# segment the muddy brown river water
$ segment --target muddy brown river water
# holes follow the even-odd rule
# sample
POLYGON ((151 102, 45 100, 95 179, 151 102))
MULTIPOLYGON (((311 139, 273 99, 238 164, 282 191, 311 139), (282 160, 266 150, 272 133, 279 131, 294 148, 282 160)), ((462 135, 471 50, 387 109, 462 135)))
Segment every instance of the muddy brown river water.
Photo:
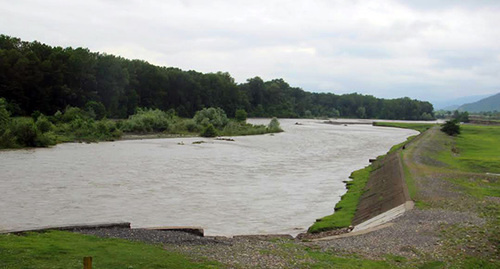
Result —
MULTIPOLYGON (((187 138, 135 140, 86 144, 75 143, 61 144, 51 148, 0 151, 0 230, 31 228, 44 226, 125 221, 131 222, 133 227, 174 226, 202 226, 207 235, 221 235, 287 233, 294 235, 305 230, 318 218, 333 212, 334 206, 345 192, 345 185, 342 181, 347 180, 351 172, 369 164, 368 159, 384 154, 394 145, 417 133, 411 130, 360 125, 329 125, 313 120, 299 120, 281 119, 280 123, 285 132, 273 135, 234 137, 234 142, 200 138, 187 138), (201 144, 191 144, 195 141, 205 141, 201 144)), ((254 119, 250 122, 267 124, 269 120, 254 119)))

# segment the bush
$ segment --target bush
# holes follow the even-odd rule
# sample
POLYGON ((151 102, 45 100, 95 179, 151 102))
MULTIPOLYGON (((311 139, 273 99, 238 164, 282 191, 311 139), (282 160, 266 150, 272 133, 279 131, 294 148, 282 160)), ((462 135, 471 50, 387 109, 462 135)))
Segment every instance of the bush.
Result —
POLYGON ((4 98, 0 98, 0 135, 7 129, 10 122, 10 114, 7 109, 7 103, 5 99, 4 98))
POLYGON ((208 124, 202 131, 200 135, 203 137, 216 137, 217 135, 217 131, 215 127, 211 124, 208 124))
POLYGON ((31 115, 31 116, 35 122, 36 122, 41 115, 44 115, 39 111, 38 110, 34 111, 31 115))
POLYGON ((32 119, 33 118, 20 118, 15 120, 11 122, 10 129, 12 134, 15 138, 18 145, 22 146, 35 147, 36 145, 37 132, 36 127, 32 119))
POLYGON ((16 138, 12 133, 10 129, 6 128, 3 132, 0 132, 0 148, 14 148, 19 147, 16 142, 16 138))
POLYGON ((185 121, 185 126, 187 130, 187 131, 192 132, 199 132, 200 130, 199 126, 198 126, 194 120, 190 119, 186 120, 185 121))
POLYGON ((275 117, 273 117, 269 124, 267 128, 269 132, 281 132, 283 131, 280 126, 280 124, 277 118, 275 117))
POLYGON ((88 101, 85 106, 85 110, 89 115, 91 118, 99 120, 104 118, 106 115, 106 111, 105 107, 102 103, 94 101, 88 101))
POLYGON ((173 115, 169 113, 164 112, 158 109, 141 109, 139 108, 136 114, 130 116, 128 120, 124 121, 122 126, 122 130, 126 132, 139 132, 143 133, 150 132, 160 132, 168 130, 171 121, 173 121, 173 115))
POLYGON ((195 116, 193 118, 196 124, 201 125, 206 127, 210 124, 217 128, 221 128, 225 126, 229 121, 225 112, 220 108, 215 108, 211 107, 209 108, 205 108, 201 110, 196 112, 195 116))
POLYGON ((67 106, 65 110, 64 114, 62 114, 61 119, 63 122, 70 122, 77 119, 82 119, 86 118, 86 116, 83 111, 79 108, 75 107, 67 106))
POLYGON ((36 121, 36 126, 38 131, 42 133, 45 133, 50 131, 53 130, 54 126, 43 114, 41 115, 39 115, 36 121))
POLYGON ((235 117, 236 121, 245 123, 247 119, 247 112, 243 109, 237 109, 235 113, 235 117))
POLYGON ((446 121, 445 124, 442 125, 441 131, 451 136, 454 136, 460 134, 460 126, 456 120, 449 120, 451 121, 446 121))

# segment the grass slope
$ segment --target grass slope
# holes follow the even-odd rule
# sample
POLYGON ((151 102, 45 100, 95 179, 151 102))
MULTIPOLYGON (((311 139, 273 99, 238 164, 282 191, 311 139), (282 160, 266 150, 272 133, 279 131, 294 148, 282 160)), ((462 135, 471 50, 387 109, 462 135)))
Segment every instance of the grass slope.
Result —
POLYGON ((67 232, 52 231, 44 233, 29 233, 23 236, 13 235, 0 235, 0 268, 83 268, 83 256, 93 256, 93 268, 97 269, 102 268, 108 269, 119 268, 221 268, 220 264, 213 262, 192 262, 186 256, 166 251, 159 246, 116 239, 106 239, 67 232))

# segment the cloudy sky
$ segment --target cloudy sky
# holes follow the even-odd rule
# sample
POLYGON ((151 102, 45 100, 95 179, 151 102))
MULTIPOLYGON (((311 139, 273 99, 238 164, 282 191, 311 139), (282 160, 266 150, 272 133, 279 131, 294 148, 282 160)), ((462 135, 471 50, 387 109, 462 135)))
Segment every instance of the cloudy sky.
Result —
POLYGON ((142 59, 154 64, 204 72, 228 71, 238 82, 245 82, 247 78, 259 76, 266 80, 282 78, 293 86, 300 87, 307 91, 343 93, 357 92, 387 98, 394 98, 406 96, 435 102, 446 99, 474 95, 494 94, 500 91, 500 0, 382 0, 372 1, 343 0, 305 1, 300 0, 274 1, 171 0, 167 1, 153 0, 102 0, 69 1, 49 0, 0 0, 0 33, 31 41, 36 40, 54 46, 88 47, 92 51, 104 52, 134 59, 142 59))

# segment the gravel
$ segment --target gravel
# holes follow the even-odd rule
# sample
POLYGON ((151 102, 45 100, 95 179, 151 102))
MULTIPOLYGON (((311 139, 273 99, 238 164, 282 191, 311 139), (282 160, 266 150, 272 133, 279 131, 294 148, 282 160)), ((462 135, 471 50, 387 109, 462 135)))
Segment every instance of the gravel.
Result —
POLYGON ((202 237, 179 231, 163 231, 155 230, 137 229, 115 228, 102 228, 98 229, 81 229, 72 231, 88 235, 92 235, 100 237, 117 238, 135 241, 139 241, 156 244, 169 244, 192 245, 204 245, 227 244, 227 242, 216 237, 202 237))
POLYGON ((383 258, 387 254, 391 254, 411 258, 417 257, 423 253, 432 253, 439 244, 440 236, 440 231, 443 225, 452 225, 456 224, 467 225, 484 225, 484 220, 467 213, 442 210, 422 210, 416 209, 407 212, 401 217, 393 221, 394 225, 362 235, 342 238, 329 241, 320 241, 307 244, 319 246, 324 251, 343 251, 360 254, 367 257, 377 259, 383 258))

